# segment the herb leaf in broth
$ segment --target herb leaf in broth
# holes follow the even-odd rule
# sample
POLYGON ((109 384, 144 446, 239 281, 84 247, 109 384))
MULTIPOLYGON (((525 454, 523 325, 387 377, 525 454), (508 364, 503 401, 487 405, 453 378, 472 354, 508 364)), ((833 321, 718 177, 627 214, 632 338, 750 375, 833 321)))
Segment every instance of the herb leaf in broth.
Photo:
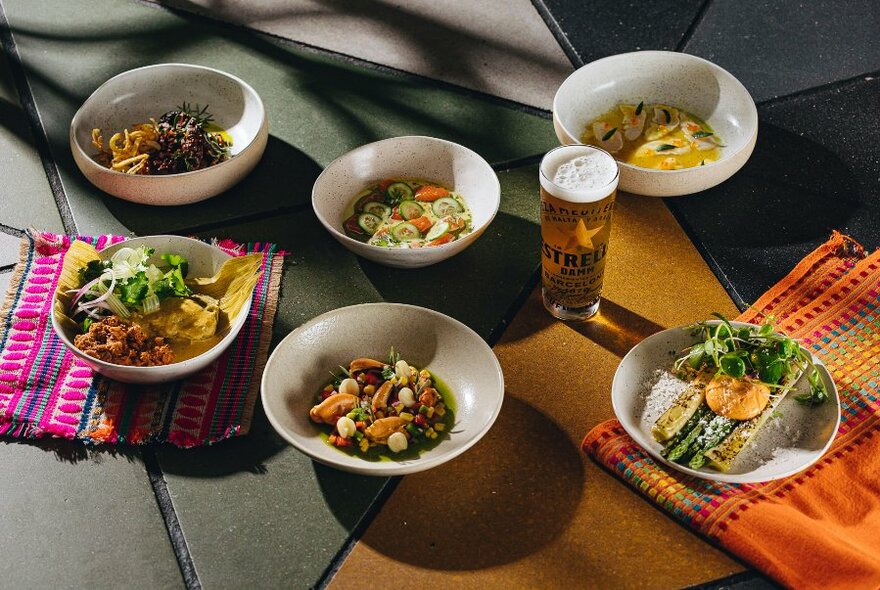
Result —
POLYGON ((605 134, 602 136, 602 140, 605 141, 609 140, 617 131, 617 127, 614 127, 605 134))
POLYGON ((666 122, 668 124, 670 123, 672 119, 671 114, 668 109, 662 109, 663 112, 665 116, 666 122))
POLYGON ((662 152, 674 149, 678 148, 677 147, 677 146, 669 144, 662 144, 656 148, 655 151, 658 152, 662 152))
POLYGON ((635 116, 640 116, 643 110, 644 106, 644 101, 641 101, 638 105, 635 111, 635 116))
POLYGON ((714 133, 706 131, 701 130, 693 134, 693 137, 696 139, 707 137, 714 135, 714 133))

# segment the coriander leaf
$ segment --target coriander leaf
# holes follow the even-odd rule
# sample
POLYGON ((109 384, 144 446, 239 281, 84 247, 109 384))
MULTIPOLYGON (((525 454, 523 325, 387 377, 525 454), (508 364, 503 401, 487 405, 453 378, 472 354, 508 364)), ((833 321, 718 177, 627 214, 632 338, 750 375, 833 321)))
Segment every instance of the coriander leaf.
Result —
POLYGON ((136 307, 146 298, 149 288, 149 283, 145 273, 141 271, 134 276, 117 285, 118 293, 120 300, 128 307, 136 307))
POLYGON ((382 376, 385 381, 389 380, 395 375, 395 371, 393 367, 389 366, 386 366, 382 371, 382 376))
POLYGON ((606 141, 610 139, 617 131, 617 127, 614 127, 605 134, 602 137, 602 141, 606 141))
POLYGON ((655 152, 661 152, 676 149, 676 145, 666 144, 661 144, 655 148, 655 152))
POLYGON ((79 273, 82 279, 86 282, 91 281, 101 276, 104 271, 112 267, 112 263, 108 260, 107 261, 95 260, 89 261, 85 267, 79 269, 79 273))
POLYGON ((744 376, 746 367, 744 361, 738 356, 734 354, 726 354, 720 358, 720 367, 725 374, 735 378, 740 378, 744 376))
POLYGON ((700 130, 692 135, 696 139, 707 137, 714 135, 715 134, 707 131, 700 130))
POLYGON ((163 254, 161 258, 173 268, 180 268, 181 272, 184 277, 188 274, 188 262, 186 258, 180 255, 172 254, 163 254))

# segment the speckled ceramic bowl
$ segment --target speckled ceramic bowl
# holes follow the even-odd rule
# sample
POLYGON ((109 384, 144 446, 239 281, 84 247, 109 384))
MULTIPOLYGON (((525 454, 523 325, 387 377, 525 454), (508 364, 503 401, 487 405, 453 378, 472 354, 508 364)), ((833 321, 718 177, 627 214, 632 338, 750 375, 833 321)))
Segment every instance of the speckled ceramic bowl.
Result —
MULTIPOLYGON (((686 474, 706 479, 732 483, 754 483, 778 479, 802 471, 820 459, 833 442, 839 425, 840 411, 838 392, 829 373, 817 358, 813 358, 829 396, 825 403, 815 408, 804 407, 794 399, 795 395, 810 392, 806 376, 802 376, 795 388, 776 407, 777 417, 768 420, 734 462, 729 472, 723 473, 706 467, 696 470, 668 460, 659 453, 664 447, 653 438, 651 429, 655 421, 665 410, 665 405, 647 404, 647 394, 656 379, 655 370, 671 368, 676 353, 695 343, 690 331, 682 327, 666 329, 643 340, 624 357, 617 369, 612 384, 612 404, 615 414, 628 434, 657 461, 686 474)), ((731 322, 735 328, 757 326, 740 322, 731 322)))
POLYGON ((357 148, 333 161, 316 180, 312 194, 312 205, 319 220, 334 238, 354 253, 384 265, 402 268, 416 268, 431 265, 451 257, 469 247, 483 232, 496 215, 500 202, 500 185, 496 174, 489 164, 475 152, 460 145, 437 138, 418 136, 402 136, 375 142, 357 148), (438 246, 415 249, 388 248, 366 244, 346 236, 342 226, 347 209, 356 195, 375 182, 393 177, 404 178, 416 178, 440 183, 461 195, 473 213, 473 231, 452 242, 438 246))
MULTIPOLYGON (((145 384, 175 381, 196 373, 217 359, 237 337, 248 315, 251 304, 250 298, 232 321, 229 332, 213 347, 199 355, 184 361, 163 366, 145 367, 124 366, 102 361, 85 354, 73 345, 75 332, 64 327, 56 318, 53 305, 52 325, 55 332, 68 349, 96 372, 110 378, 126 383, 145 384)), ((219 248, 195 239, 177 236, 160 235, 135 238, 107 247, 99 252, 102 258, 107 259, 121 247, 133 247, 148 246, 156 249, 156 258, 163 253, 176 253, 185 256, 189 264, 188 277, 209 277, 214 275, 231 256, 219 248)), ((156 265, 162 261, 156 260, 156 265)))
POLYGON ((244 178, 260 160, 268 141, 268 118, 262 101, 253 88, 239 78, 212 68, 186 64, 159 64, 134 69, 115 76, 99 87, 78 110, 71 123, 69 137, 70 146, 76 164, 89 181, 104 192, 125 200, 152 205, 182 205, 203 200, 223 192, 244 178), (208 107, 216 124, 226 130, 232 138, 231 159, 198 171, 168 175, 131 175, 106 168, 92 158, 97 150, 91 144, 92 129, 101 128, 106 142, 113 134, 137 123, 157 119, 166 112, 174 109, 183 102, 208 107))
POLYGON ((343 470, 367 475, 388 476, 410 474, 438 466, 465 452, 485 435, 499 414, 504 395, 504 383, 501 368, 492 350, 480 336, 458 321, 432 310, 404 304, 377 303, 345 307, 324 314, 297 328, 281 341, 267 362, 262 379, 262 402, 269 421, 281 436, 302 452, 319 462, 343 470), (394 460, 392 455, 381 461, 373 461, 349 454, 329 445, 320 433, 330 429, 311 422, 308 412, 316 402, 318 393, 328 382, 329 372, 357 358, 387 359, 391 346, 417 368, 426 368, 443 380, 455 401, 454 423, 437 445, 415 456, 410 452, 394 460), (370 330, 352 329, 367 324, 370 330))
POLYGON ((654 170, 620 162, 620 190, 646 196, 679 196, 703 191, 724 181, 740 169, 751 155, 757 138, 758 120, 755 104, 745 87, 727 71, 709 61, 687 54, 659 51, 643 51, 617 55, 594 61, 578 69, 563 82, 554 98, 553 117, 557 137, 562 144, 577 144, 588 123, 620 103, 636 104, 640 102, 669 104, 693 113, 711 125, 724 144, 719 160, 699 167, 677 170, 654 170))

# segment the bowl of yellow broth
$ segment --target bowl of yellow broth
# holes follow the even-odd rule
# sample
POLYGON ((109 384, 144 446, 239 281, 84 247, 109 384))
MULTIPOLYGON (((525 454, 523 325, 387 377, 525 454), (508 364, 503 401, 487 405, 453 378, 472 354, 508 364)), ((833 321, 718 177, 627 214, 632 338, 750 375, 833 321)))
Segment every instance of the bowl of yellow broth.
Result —
POLYGON ((757 138, 758 120, 755 104, 747 89, 730 73, 709 61, 682 53, 659 51, 640 51, 612 56, 589 63, 572 73, 561 85, 554 98, 553 119, 557 137, 563 145, 583 143, 600 147, 613 154, 620 167, 620 190, 646 196, 678 196, 696 193, 720 184, 739 170, 751 155, 757 138))

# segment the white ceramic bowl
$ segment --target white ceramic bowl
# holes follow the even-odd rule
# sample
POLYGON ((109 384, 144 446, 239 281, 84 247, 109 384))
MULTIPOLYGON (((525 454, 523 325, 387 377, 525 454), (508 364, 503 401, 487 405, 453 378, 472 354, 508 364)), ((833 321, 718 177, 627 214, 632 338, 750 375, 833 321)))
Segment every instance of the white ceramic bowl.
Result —
MULTIPOLYGON (((612 382, 612 403, 615 414, 626 432, 658 462, 689 475, 711 480, 733 483, 754 483, 778 479, 802 471, 820 459, 830 446, 838 430, 840 418, 840 404, 836 386, 821 361, 813 357, 830 398, 823 405, 813 408, 804 407, 793 398, 796 394, 810 392, 806 377, 802 376, 797 385, 780 403, 776 410, 781 415, 765 423, 726 474, 706 467, 696 470, 665 459, 660 453, 663 447, 651 435, 651 427, 662 410, 646 405, 647 384, 655 382, 654 370, 670 368, 677 353, 695 343, 689 331, 683 326, 662 331, 647 338, 632 349, 623 359, 618 367, 612 382)), ((730 322, 735 327, 756 326, 740 322, 730 322)))
POLYGON ((151 205, 182 205, 203 200, 225 191, 244 178, 260 160, 268 141, 268 119, 263 102, 251 86, 233 75, 204 66, 171 63, 147 66, 121 73, 104 83, 83 103, 71 122, 69 140, 75 162, 87 179, 101 190, 124 200, 151 205), (105 140, 136 123, 148 121, 176 108, 183 102, 208 107, 216 124, 225 129, 232 138, 231 158, 217 165, 191 172, 167 175, 132 175, 107 169, 92 158, 97 151, 91 144, 92 129, 101 128, 105 140))
POLYGON ((262 402, 269 421, 279 434, 299 450, 319 462, 343 470, 361 474, 383 476, 401 475, 426 470, 446 462, 469 449, 490 429, 500 411, 504 394, 503 375, 499 364, 491 349, 477 334, 460 322, 432 310, 404 304, 378 303, 346 307, 323 314, 294 330, 280 343, 268 360, 262 379, 262 402), (316 402, 318 393, 328 380, 329 371, 360 357, 386 359, 392 345, 402 357, 420 368, 427 368, 443 380, 450 390, 457 406, 454 425, 437 446, 422 452, 418 457, 392 461, 372 462, 343 452, 329 445, 319 434, 323 428, 310 420, 309 411, 316 402))
POLYGON ((458 144, 436 138, 420 136, 403 136, 370 143, 355 149, 336 159, 323 171, 314 184, 312 195, 312 205, 319 220, 335 239, 354 253, 387 266, 402 268, 416 268, 431 265, 451 257, 467 248, 479 237, 494 218, 500 205, 500 185, 496 174, 489 164, 475 152, 458 144), (344 212, 358 193, 377 181, 393 178, 416 178, 439 183, 460 194, 473 212, 473 231, 454 241, 443 245, 416 249, 387 248, 367 244, 348 237, 343 230, 344 212))
MULTIPOLYGON (((158 383, 178 380, 196 373, 217 359, 229 346, 238 335, 249 313, 252 300, 248 300, 233 320, 230 329, 223 339, 210 349, 195 357, 184 361, 163 366, 137 367, 119 365, 102 361, 87 355, 73 345, 75 334, 60 324, 56 319, 53 305, 52 324, 54 331, 71 352, 99 374, 122 382, 141 384, 158 383)), ((154 263, 160 263, 159 256, 164 253, 176 253, 186 257, 189 265, 188 277, 212 277, 231 256, 219 248, 191 238, 167 235, 134 238, 108 247, 100 251, 102 258, 107 259, 120 248, 146 246, 154 248, 156 252, 154 263)))
POLYGON ((578 69, 565 80, 556 93, 553 104, 553 119, 557 137, 562 144, 580 143, 579 139, 590 122, 620 103, 636 104, 640 102, 669 104, 693 113, 707 121, 723 141, 724 146, 719 160, 702 166, 678 170, 656 170, 620 163, 620 190, 646 196, 679 196, 703 191, 724 181, 740 169, 751 155, 757 138, 758 118, 754 101, 744 86, 730 73, 709 61, 683 53, 659 51, 642 51, 617 55, 597 60, 578 69))

